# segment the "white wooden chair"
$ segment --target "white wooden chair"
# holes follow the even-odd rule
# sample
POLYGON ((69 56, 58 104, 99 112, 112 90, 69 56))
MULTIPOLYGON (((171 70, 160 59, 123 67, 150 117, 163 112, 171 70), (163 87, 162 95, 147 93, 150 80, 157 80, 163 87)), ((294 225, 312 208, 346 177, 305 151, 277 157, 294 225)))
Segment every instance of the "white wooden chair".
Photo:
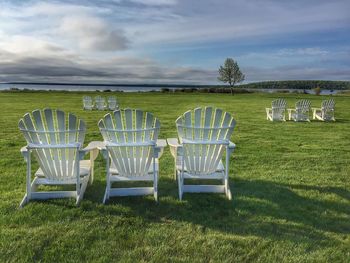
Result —
POLYGON ((288 109, 288 112, 289 120, 300 121, 310 121, 309 114, 311 103, 309 100, 304 99, 297 102, 296 101, 295 109, 288 109))
POLYGON ((116 98, 111 96, 112 97, 108 97, 108 109, 112 111, 116 110, 120 107, 119 106, 117 102, 116 98))
POLYGON ((321 105, 321 108, 312 108, 313 112, 313 119, 316 119, 324 121, 335 121, 334 113, 335 109, 335 101, 332 99, 328 99, 330 100, 324 100, 321 105))
POLYGON ((179 141, 175 138, 171 138, 167 140, 172 154, 175 160, 175 177, 178 181, 179 197, 181 201, 184 192, 208 192, 225 193, 228 199, 231 200, 231 192, 229 186, 229 164, 230 156, 235 148, 235 144, 229 141, 235 126, 235 121, 230 114, 219 109, 214 109, 210 107, 204 108, 197 108, 191 111, 188 111, 178 118, 176 122, 178 133, 179 141), (185 184, 185 179, 206 180, 219 180, 223 183, 219 185, 191 185, 185 184), (226 161, 224 165, 221 159, 226 149, 226 161))
POLYGON ((267 120, 276 121, 285 121, 285 117, 286 105, 287 105, 285 100, 283 99, 278 99, 273 101, 272 100, 272 104, 271 108, 266 108, 267 120))
POLYGON ((117 110, 107 114, 99 121, 98 125, 104 140, 104 146, 101 150, 106 161, 107 169, 106 178, 107 184, 103 204, 111 197, 116 196, 143 195, 153 194, 157 202, 158 194, 159 159, 166 144, 166 140, 157 140, 160 127, 160 121, 150 113, 139 110, 131 109, 124 110, 117 110), (126 182, 129 181, 144 181, 153 182, 153 187, 112 188, 112 183, 121 182, 126 182))
POLYGON ((93 102, 91 97, 89 96, 84 96, 83 99, 83 109, 86 110, 92 110, 93 108, 93 102))
POLYGON ((104 98, 100 96, 96 96, 95 99, 95 108, 98 110, 104 110, 106 109, 106 105, 105 98, 104 98))
POLYGON ((62 111, 58 110, 45 109, 43 110, 36 110, 31 113, 25 114, 19 122, 19 128, 22 132, 27 142, 27 146, 22 148, 21 152, 24 157, 27 164, 26 189, 26 193, 20 205, 21 208, 28 202, 33 199, 45 199, 71 197, 76 198, 76 205, 82 200, 88 181, 93 179, 93 175, 94 161, 98 154, 98 149, 90 145, 82 150, 86 128, 84 122, 72 114, 66 114, 62 111), (76 191, 38 191, 39 185, 76 185, 76 191), (39 165, 39 168, 34 175, 33 181, 31 181, 32 176, 31 171, 31 154, 33 153, 39 165), (90 151, 90 160, 83 160, 84 155, 90 151))

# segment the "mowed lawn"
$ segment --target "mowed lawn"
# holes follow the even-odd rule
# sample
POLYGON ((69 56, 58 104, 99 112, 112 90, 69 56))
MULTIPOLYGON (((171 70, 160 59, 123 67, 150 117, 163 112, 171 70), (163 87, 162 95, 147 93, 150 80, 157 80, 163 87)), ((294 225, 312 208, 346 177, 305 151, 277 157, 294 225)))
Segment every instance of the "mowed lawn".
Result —
MULTIPOLYGON (((130 262, 148 261, 157 262, 350 262, 350 95, 333 96, 336 102, 336 123, 313 121, 306 123, 291 122, 275 123, 266 120, 265 110, 274 98, 285 97, 290 108, 299 99, 310 99, 313 107, 319 107, 322 100, 330 97, 298 94, 248 94, 234 95, 222 94, 100 93, 101 96, 116 95, 122 107, 138 108, 154 113, 161 121, 160 138, 176 137, 175 119, 184 112, 195 107, 209 105, 221 108, 233 114, 237 123, 232 139, 238 147, 231 158, 230 185, 234 200, 228 201, 222 194, 185 194, 183 202, 178 200, 177 184, 173 179, 173 162, 168 147, 160 160, 159 203, 154 202, 153 196, 112 198, 107 205, 102 204, 105 186, 105 163, 101 155, 97 158, 94 183, 88 187, 80 206, 76 208, 74 199, 63 199, 31 202, 22 209, 17 208, 25 193, 25 164, 19 150, 26 143, 18 128, 18 121, 26 112, 45 107, 57 108, 74 113, 86 121, 88 128, 85 143, 94 140, 102 140, 96 123, 107 112, 82 110, 82 98, 85 93, 69 92, 1 93, 0 100, 0 262, 42 261, 47 262, 74 262, 78 261, 107 262, 125 261, 130 262)), ((90 93, 93 97, 98 93, 90 93)))

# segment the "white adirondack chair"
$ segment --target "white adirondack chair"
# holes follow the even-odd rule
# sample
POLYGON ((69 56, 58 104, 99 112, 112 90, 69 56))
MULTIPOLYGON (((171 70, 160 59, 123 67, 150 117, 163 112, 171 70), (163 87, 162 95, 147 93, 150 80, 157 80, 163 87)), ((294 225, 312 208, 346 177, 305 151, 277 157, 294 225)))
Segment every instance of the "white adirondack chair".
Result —
POLYGON ((309 113, 311 105, 311 102, 308 100, 304 99, 297 102, 296 101, 295 109, 288 109, 288 112, 289 120, 300 121, 310 121, 309 117, 309 113))
POLYGON ((84 122, 72 114, 66 114, 62 111, 58 110, 45 109, 43 110, 36 110, 31 113, 25 114, 19 122, 19 128, 23 134, 27 142, 27 146, 22 148, 21 152, 24 157, 27 164, 26 193, 20 205, 21 208, 28 202, 33 199, 45 199, 71 197, 76 198, 76 205, 82 200, 88 181, 93 179, 93 175, 94 161, 98 154, 98 149, 90 145, 82 150, 86 128, 84 122), (39 185, 76 185, 76 191, 37 191, 39 185), (34 175, 34 179, 31 183, 31 154, 33 153, 39 165, 39 168, 34 175), (90 160, 83 160, 84 155, 90 151, 90 160))
POLYGON ((106 177, 107 184, 103 204, 111 197, 116 196, 143 195, 153 194, 157 202, 158 198, 158 186, 159 164, 158 160, 162 154, 166 144, 166 140, 157 140, 160 127, 160 121, 150 113, 139 110, 131 109, 117 110, 112 114, 108 113, 99 121, 98 125, 104 140, 104 146, 101 150, 106 160, 107 166, 107 172, 106 177), (124 182, 127 181, 146 181, 153 182, 153 187, 112 188, 112 183, 117 182, 124 182))
POLYGON ((230 156, 235 148, 235 144, 229 141, 235 126, 235 121, 230 114, 219 109, 214 109, 210 107, 204 108, 197 108, 191 111, 188 111, 178 118, 176 122, 178 133, 179 141, 175 138, 171 138, 167 140, 173 156, 175 160, 175 177, 178 181, 179 197, 181 201, 184 192, 210 192, 225 193, 228 199, 231 200, 231 192, 229 186, 229 164, 230 156), (185 179, 192 179, 203 180, 214 179, 222 181, 222 185, 191 185, 185 184, 185 179), (224 166, 222 160, 222 155, 226 149, 226 161, 224 166))
POLYGON ((283 99, 278 99, 273 101, 272 102, 272 107, 270 108, 266 108, 267 120, 276 121, 285 121, 285 117, 286 105, 287 105, 285 100, 283 99))
POLYGON ((117 101, 115 97, 108 97, 108 109, 112 111, 117 110, 119 107, 117 101))
POLYGON ((95 99, 95 106, 97 110, 105 110, 106 108, 106 103, 104 98, 100 96, 96 96, 95 99))
POLYGON ((324 100, 322 103, 321 108, 312 108, 313 112, 313 119, 316 119, 324 121, 335 121, 334 113, 335 109, 335 101, 332 99, 328 99, 330 100, 324 100))
POLYGON ((89 96, 84 96, 83 99, 83 109, 86 110, 92 110, 93 108, 93 102, 91 97, 89 96))

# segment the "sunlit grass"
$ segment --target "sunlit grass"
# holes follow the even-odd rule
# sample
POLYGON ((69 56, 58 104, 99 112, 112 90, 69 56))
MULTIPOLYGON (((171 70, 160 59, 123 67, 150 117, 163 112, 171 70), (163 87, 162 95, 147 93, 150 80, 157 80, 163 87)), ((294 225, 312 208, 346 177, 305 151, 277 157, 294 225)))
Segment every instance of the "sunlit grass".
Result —
POLYGON ((20 262, 25 261, 127 261, 133 262, 142 261, 229 262, 241 261, 280 262, 348 262, 350 254, 350 95, 334 96, 336 103, 336 123, 326 123, 315 121, 308 123, 285 122, 276 124, 265 120, 265 109, 275 97, 285 97, 290 107, 300 98, 311 99, 313 106, 319 107, 322 100, 328 97, 296 94, 245 94, 232 96, 223 94, 207 94, 115 93, 122 107, 138 108, 153 112, 161 121, 161 138, 176 137, 175 119, 186 110, 208 105, 219 107, 234 114, 238 124, 231 139, 238 145, 231 159, 230 182, 233 200, 229 201, 221 194, 185 194, 182 203, 178 200, 176 183, 173 179, 173 161, 167 148, 160 162, 159 203, 155 203, 152 196, 114 198, 106 205, 101 204, 105 187, 105 163, 101 156, 97 158, 94 183, 88 187, 80 207, 76 207, 73 199, 66 199, 43 201, 32 201, 21 210, 17 208, 25 192, 25 164, 19 152, 25 141, 17 126, 18 121, 26 112, 45 107, 57 108, 74 113, 86 121, 88 130, 85 142, 102 139, 97 127, 97 122, 106 112, 82 110, 82 93, 43 92, 39 93, 1 93, 0 94, 0 153, 0 261, 20 262))

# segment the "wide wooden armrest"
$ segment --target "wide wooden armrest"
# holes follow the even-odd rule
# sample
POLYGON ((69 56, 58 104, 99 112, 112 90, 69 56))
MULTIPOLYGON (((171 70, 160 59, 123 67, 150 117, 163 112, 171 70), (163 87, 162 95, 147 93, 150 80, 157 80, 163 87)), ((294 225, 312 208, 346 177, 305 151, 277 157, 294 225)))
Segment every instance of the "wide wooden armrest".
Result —
POLYGON ((268 112, 272 111, 272 108, 266 108, 266 112, 268 112))
POLYGON ((322 111, 322 109, 320 108, 312 108, 313 111, 322 111))
POLYGON ((20 150, 21 153, 23 154, 27 152, 28 152, 27 146, 23 146, 20 150))
POLYGON ((20 150, 21 153, 24 158, 24 159, 26 162, 29 155, 29 151, 27 147, 28 146, 23 146, 20 150))
POLYGON ((182 149, 182 145, 180 144, 179 143, 178 139, 176 138, 168 138, 167 141, 170 148, 171 155, 175 158, 176 158, 178 153, 178 149, 182 149))
POLYGON ((236 147, 235 143, 234 143, 230 141, 229 140, 229 144, 228 148, 231 149, 235 149, 236 147))
POLYGON ((176 147, 181 146, 179 143, 177 138, 169 138, 168 137, 167 142, 170 147, 176 147))
POLYGON ((165 139, 158 139, 156 143, 155 149, 156 153, 156 157, 159 158, 161 157, 164 151, 164 149, 167 145, 167 143, 165 139))
POLYGON ((156 147, 161 148, 163 148, 167 146, 167 141, 164 139, 158 139, 156 143, 156 147))
POLYGON ((85 154, 90 153, 90 160, 93 161, 97 158, 100 148, 101 145, 103 145, 103 142, 97 141, 91 141, 86 147, 81 150, 81 152, 85 154))

